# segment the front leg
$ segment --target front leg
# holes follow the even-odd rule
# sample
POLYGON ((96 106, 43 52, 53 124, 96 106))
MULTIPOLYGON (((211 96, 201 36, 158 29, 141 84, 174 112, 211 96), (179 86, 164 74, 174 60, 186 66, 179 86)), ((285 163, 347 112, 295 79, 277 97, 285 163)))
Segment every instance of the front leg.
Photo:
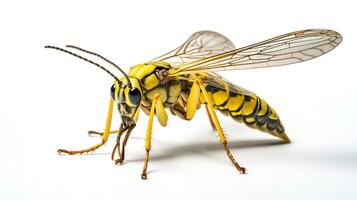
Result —
POLYGON ((118 133, 115 146, 114 147, 112 151, 111 158, 113 161, 114 159, 116 150, 118 152, 119 160, 120 158, 120 147, 121 135, 127 130, 128 130, 129 127, 127 126, 124 127, 123 123, 121 123, 118 133))
POLYGON ((129 138, 130 135, 132 131, 135 127, 135 125, 131 125, 131 126, 127 128, 126 127, 124 131, 119 134, 118 133, 116 144, 113 149, 112 154, 112 160, 114 160, 114 158, 116 150, 117 150, 119 158, 114 161, 116 165, 122 165, 125 159, 125 147, 129 138), (124 132, 125 130, 126 132, 122 145, 120 144, 121 138, 121 136, 124 132), (120 147, 122 147, 121 149, 120 151, 120 147))
POLYGON ((153 121, 155 112, 157 116, 161 125, 166 126, 167 122, 167 115, 164 109, 164 107, 159 94, 155 94, 153 98, 151 107, 149 115, 149 120, 147 128, 145 144, 146 155, 145 157, 143 169, 141 176, 143 180, 147 179, 147 170, 149 158, 149 154, 151 149, 151 141, 152 131, 153 121))
MULTIPOLYGON (((104 132, 100 132, 91 130, 88 131, 88 136, 90 137, 97 136, 101 136, 101 138, 104 134, 104 132)), ((119 130, 114 130, 109 132, 109 134, 118 134, 120 132, 120 128, 119 130)))
MULTIPOLYGON (((132 131, 135 127, 138 120, 140 110, 138 108, 137 110, 133 118, 133 119, 135 123, 130 125, 125 125, 122 123, 121 123, 117 137, 116 144, 113 149, 111 157, 112 160, 114 160, 115 154, 115 152, 119 152, 118 153, 119 158, 114 161, 116 165, 122 165, 124 161, 125 157, 125 148, 130 135, 132 131), (121 136, 123 135, 126 130, 126 132, 125 137, 123 142, 122 145, 120 144, 121 140, 121 136), (122 147, 121 149, 120 151, 120 147, 122 147)), ((121 121, 125 121, 123 117, 121 121)))
POLYGON ((80 154, 87 153, 93 151, 97 149, 105 144, 109 136, 110 132, 110 128, 112 119, 113 107, 113 101, 111 97, 110 99, 108 111, 106 123, 104 132, 102 136, 102 141, 96 145, 93 146, 86 149, 78 150, 70 150, 60 149, 57 151, 59 154, 64 153, 71 155, 76 154, 80 154))

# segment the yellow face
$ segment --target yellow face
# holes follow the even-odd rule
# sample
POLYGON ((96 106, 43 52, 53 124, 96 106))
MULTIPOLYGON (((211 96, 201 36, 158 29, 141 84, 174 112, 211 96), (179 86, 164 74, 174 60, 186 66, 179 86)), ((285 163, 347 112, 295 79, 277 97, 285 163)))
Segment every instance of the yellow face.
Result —
POLYGON ((111 95, 113 99, 117 104, 120 115, 128 119, 131 124, 130 119, 133 119, 135 114, 137 111, 140 105, 142 97, 142 90, 139 81, 135 78, 129 78, 131 83, 131 89, 125 78, 120 78, 121 83, 119 83, 115 81, 111 88, 111 95))

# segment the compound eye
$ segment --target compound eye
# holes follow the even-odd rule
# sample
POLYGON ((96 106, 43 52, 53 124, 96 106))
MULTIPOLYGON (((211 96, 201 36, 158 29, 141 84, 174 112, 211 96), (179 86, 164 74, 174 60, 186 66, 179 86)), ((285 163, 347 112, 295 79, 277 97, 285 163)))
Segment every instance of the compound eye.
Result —
POLYGON ((116 87, 114 83, 111 87, 110 92, 110 94, 113 100, 115 100, 115 91, 116 87))
POLYGON ((140 89, 135 88, 134 90, 130 90, 129 92, 129 96, 128 94, 130 102, 134 105, 139 105, 141 100, 141 94, 139 90, 140 89))

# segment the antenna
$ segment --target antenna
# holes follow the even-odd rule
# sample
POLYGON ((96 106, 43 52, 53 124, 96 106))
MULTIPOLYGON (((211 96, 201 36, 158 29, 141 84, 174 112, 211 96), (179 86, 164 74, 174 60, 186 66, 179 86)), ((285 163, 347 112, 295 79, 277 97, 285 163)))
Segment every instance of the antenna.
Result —
POLYGON ((65 49, 53 46, 45 46, 45 48, 48 48, 57 50, 67 53, 76 57, 92 64, 102 69, 108 73, 110 75, 119 83, 121 83, 119 79, 112 73, 109 70, 95 62, 79 55, 67 50, 65 50, 65 49))
POLYGON ((131 90, 132 88, 132 86, 130 80, 128 76, 125 72, 124 70, 123 70, 117 65, 108 59, 101 55, 97 53, 87 50, 84 49, 73 45, 66 45, 66 47, 76 49, 84 52, 98 57, 109 63, 115 67, 117 69, 124 75, 127 80, 128 84, 130 88, 131 90))

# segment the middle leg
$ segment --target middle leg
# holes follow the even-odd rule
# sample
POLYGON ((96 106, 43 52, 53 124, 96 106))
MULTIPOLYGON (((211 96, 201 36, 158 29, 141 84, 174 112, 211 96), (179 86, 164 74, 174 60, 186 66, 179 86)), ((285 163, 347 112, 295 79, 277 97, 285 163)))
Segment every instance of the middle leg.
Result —
POLYGON ((156 94, 155 94, 153 98, 151 107, 149 115, 149 119, 147 129, 145 143, 146 156, 145 157, 143 169, 141 176, 141 177, 143 180, 147 179, 147 170, 149 158, 149 154, 151 149, 151 143, 152 129, 155 112, 160 112, 162 113, 157 113, 158 119, 159 117, 159 122, 161 121, 162 123, 160 124, 166 124, 167 117, 164 109, 163 108, 163 104, 160 98, 160 95, 156 94), (158 108, 162 107, 161 108, 163 109, 156 109, 158 108))

